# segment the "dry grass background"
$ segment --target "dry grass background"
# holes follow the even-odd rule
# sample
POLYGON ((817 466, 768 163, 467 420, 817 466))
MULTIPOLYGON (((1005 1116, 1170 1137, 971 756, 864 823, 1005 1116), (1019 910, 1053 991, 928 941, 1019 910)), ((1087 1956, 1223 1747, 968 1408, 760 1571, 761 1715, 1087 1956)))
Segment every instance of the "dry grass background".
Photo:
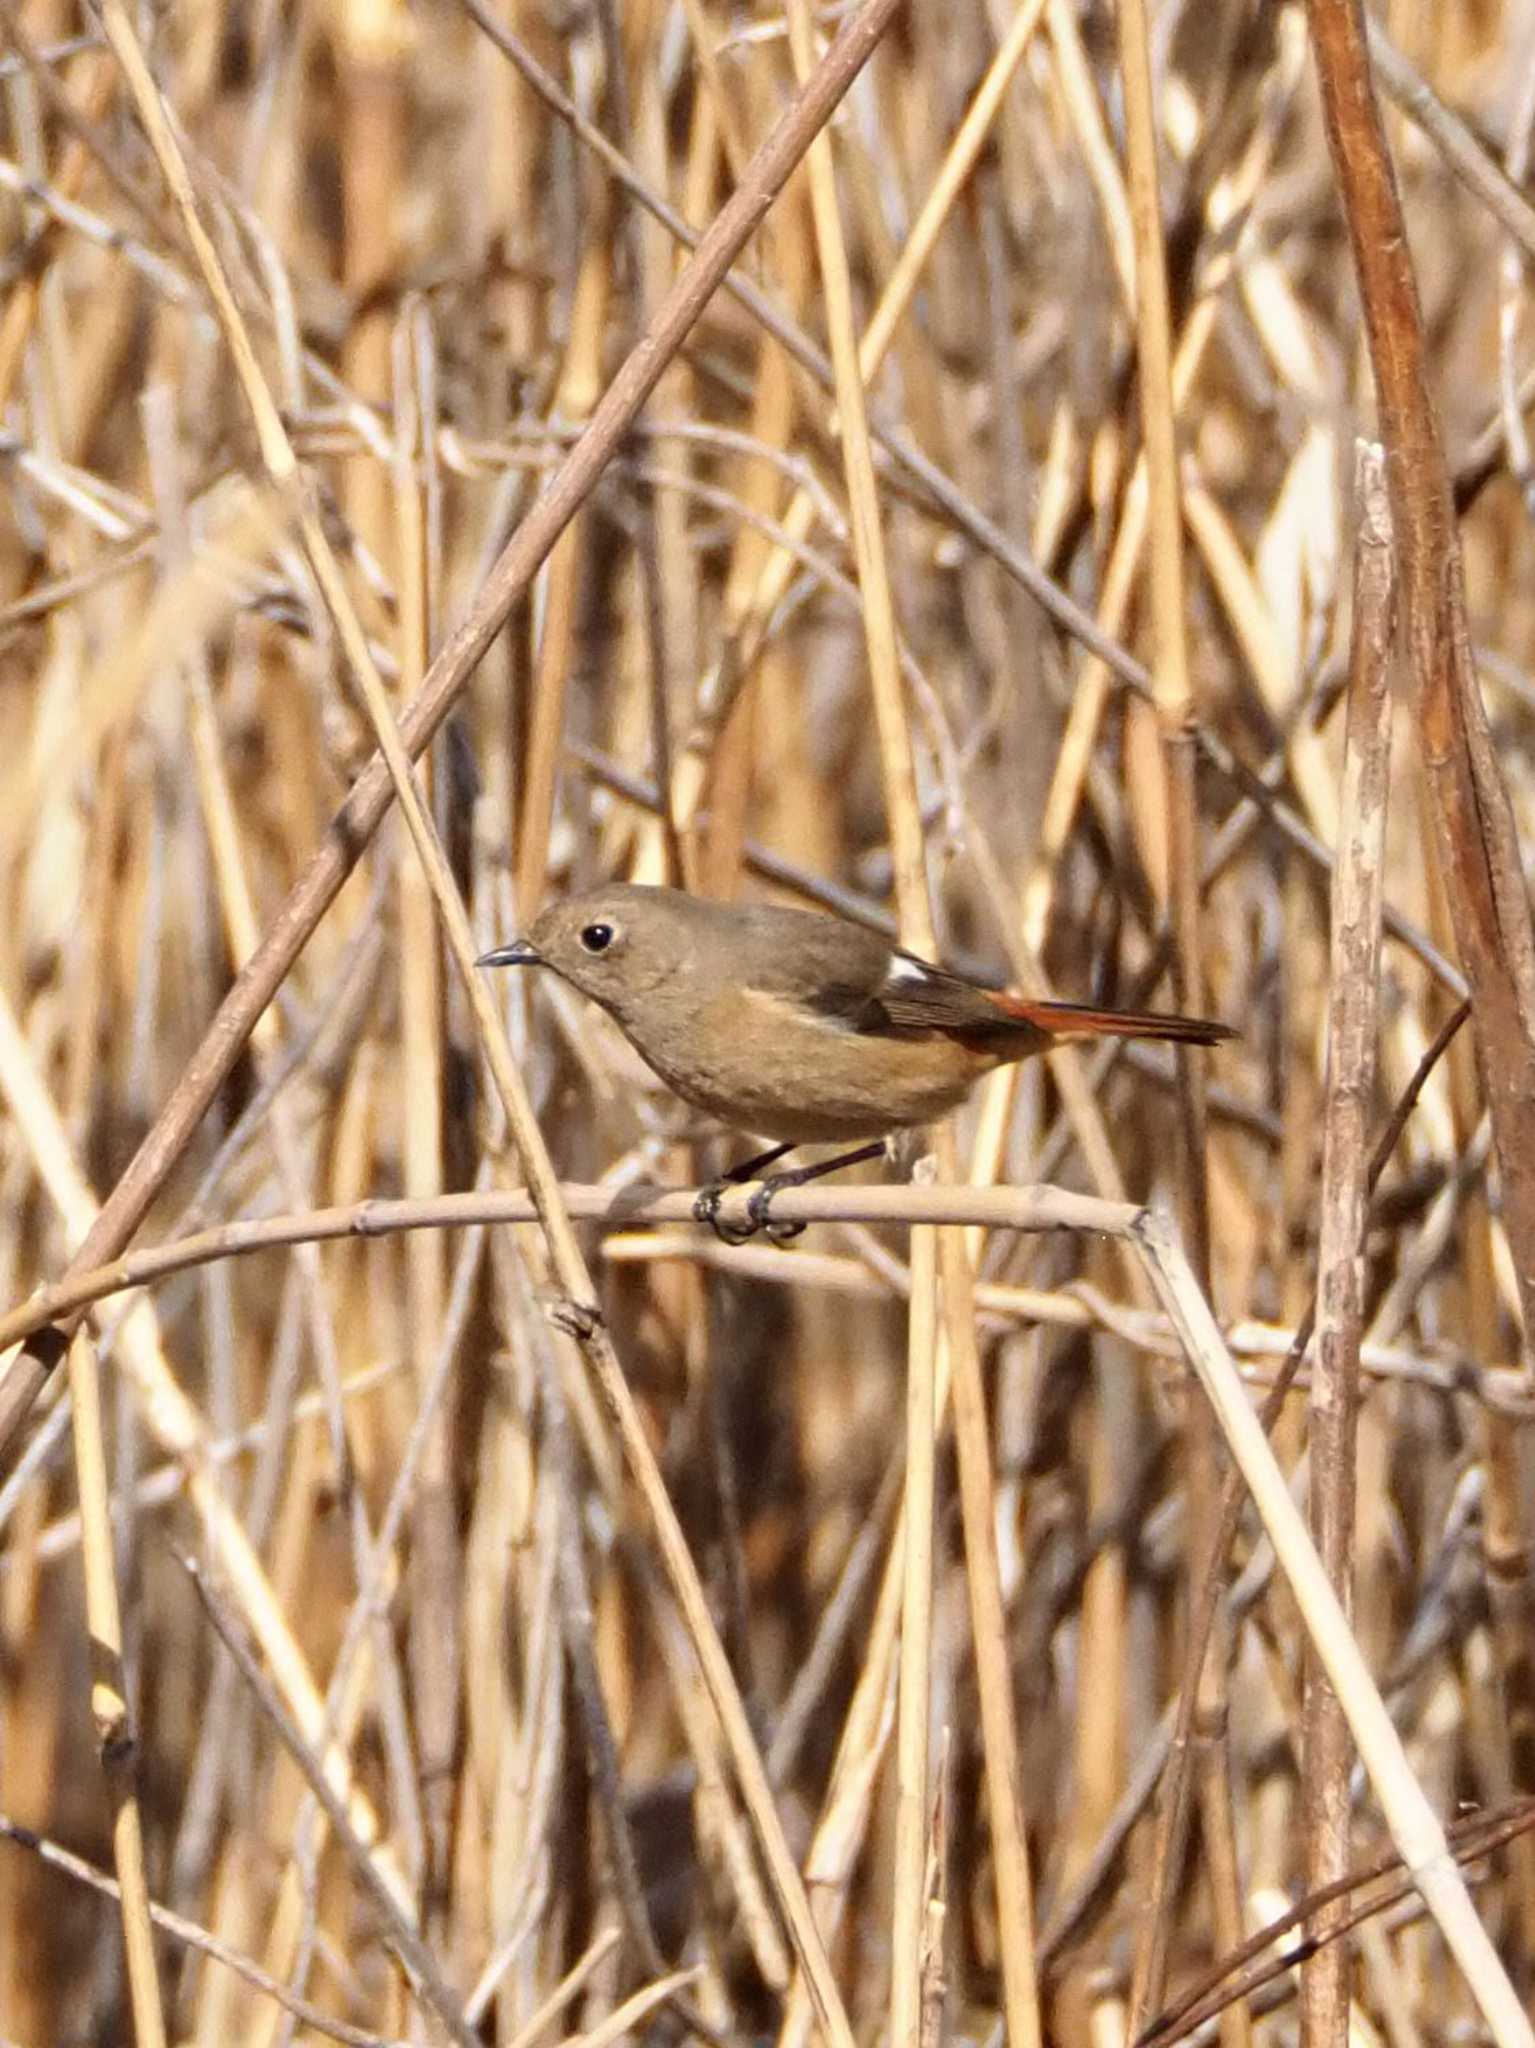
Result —
MULTIPOLYGON (((1352 1115, 1369 1148, 1459 999, 1455 917, 1438 882, 1416 730, 1397 691, 1374 1082, 1324 1093, 1331 851, 1339 841, 1358 435, 1372 426, 1356 292, 1306 46, 1294 8, 1161 4, 1149 23, 1178 419, 1177 471, 1142 455, 1147 331, 1123 166, 1125 107, 1115 20, 1106 6, 918 0, 899 17, 830 126, 853 321, 892 316, 871 383, 875 422, 950 480, 949 510, 876 447, 874 482, 899 644, 872 656, 869 557, 830 398, 738 299, 718 293, 495 641, 427 756, 426 802, 484 946, 554 890, 609 874, 782 896, 887 921, 924 872, 947 953, 1031 987, 1168 1001, 1167 902, 1191 875, 1201 892, 1204 1002, 1240 1025, 1208 1069, 1209 1286, 1255 1389, 1270 1383, 1316 1288, 1324 1133, 1352 1115), (998 563, 954 495, 1027 553, 1115 642, 1154 651, 1145 541, 1181 496, 1192 855, 1155 712, 998 563)), ((531 1225, 387 1234, 206 1264, 95 1311, 132 1755, 102 1775, 90 1717, 112 1714, 98 1606, 87 1620, 65 1375, 56 1374, 0 1494, 0 2039, 39 2045, 130 2037, 122 1918, 35 1838, 109 1868, 141 1819, 148 1892, 311 2003, 298 2018, 184 1931, 155 1938, 171 2039, 613 2039, 627 2024, 799 2042, 811 2025, 655 1536, 562 1321, 531 1225), (318 1814, 290 1749, 238 1662, 220 1646, 180 1554, 351 1791, 351 1828, 318 1814), (647 2019, 622 2003, 668 1970, 692 1973, 647 2019)), ((283 509, 160 168, 94 13, 5 0, 0 472, 0 1275, 9 1301, 57 1275, 167 1099, 234 977, 320 842, 373 742, 292 507, 283 509)), ((653 312, 683 259, 671 235, 616 184, 463 7, 390 3, 146 10, 135 22, 186 149, 200 209, 379 670, 403 702, 653 312)), ((884 2026, 897 1894, 929 1933, 901 2037, 993 2039, 1005 1960, 958 1486, 937 1430, 930 1656, 931 1794, 897 1799, 896 1633, 909 1340, 934 1289, 932 1232, 841 1221, 792 1250, 723 1249, 693 1229, 579 1227, 608 1328, 701 1573, 859 2040, 884 2026)), ((1189 1753, 1165 1766, 1211 1523, 1212 1451, 1140 1267, 1089 1233, 970 1232, 1041 2011, 1049 2037, 1105 2046, 1148 2019, 1315 1881, 1301 1771, 1304 1629, 1256 1521, 1244 1515, 1189 1753), (1187 1770, 1189 1822, 1153 1877, 1171 1782, 1187 1770)), ((1440 1815, 1494 1812, 1534 1791, 1528 1633, 1534 1414, 1470 1031, 1424 1082, 1375 1193, 1364 1272, 1353 1627, 1440 1815)), ((410 843, 390 816, 179 1154, 143 1236, 390 1195, 429 1202, 488 1176, 504 1140, 469 1008, 410 843)), ((1526 840, 1535 827, 1532 548, 1521 388, 1532 359, 1498 167, 1518 183, 1535 123, 1535 9, 1489 0, 1385 8, 1399 56, 1466 119, 1469 160, 1454 168, 1421 126, 1389 117, 1429 337, 1430 379, 1459 488, 1471 619, 1497 754, 1526 840)), ((701 228, 714 216, 793 88, 789 22, 708 0, 512 0, 496 16, 645 184, 701 228)), ((1154 1052, 1002 1076, 958 1122, 960 1175, 1175 1200, 1192 1124, 1154 1052)), ((546 980, 495 986, 562 1178, 688 1183, 719 1158, 595 1013, 546 980)), ((1476 2023, 1464 1982, 1414 1897, 1371 1798, 1342 1868, 1378 1867, 1341 1982, 1356 2038, 1416 2048, 1476 2023)), ((776 203, 741 267, 819 347, 843 344, 807 176, 776 203)), ((1535 1849, 1518 1837, 1474 1865, 1474 1897, 1517 1984, 1535 1968, 1535 1849)), ((1293 1977, 1282 1969, 1221 2021, 1227 2048, 1297 2027, 1293 1977)), ((1272 1431, 1304 1483, 1307 1370, 1272 1431)))

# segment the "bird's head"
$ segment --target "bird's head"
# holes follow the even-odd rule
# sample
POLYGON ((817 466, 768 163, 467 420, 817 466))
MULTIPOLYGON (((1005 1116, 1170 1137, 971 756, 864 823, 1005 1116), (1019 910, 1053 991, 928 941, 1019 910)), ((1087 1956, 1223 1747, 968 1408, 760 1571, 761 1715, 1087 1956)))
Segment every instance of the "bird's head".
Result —
POLYGON ((478 964, 485 966, 540 965, 550 968, 581 992, 622 1017, 631 999, 648 994, 677 974, 694 956, 698 905, 678 891, 633 884, 612 884, 550 903, 535 920, 527 936, 485 954, 478 964))

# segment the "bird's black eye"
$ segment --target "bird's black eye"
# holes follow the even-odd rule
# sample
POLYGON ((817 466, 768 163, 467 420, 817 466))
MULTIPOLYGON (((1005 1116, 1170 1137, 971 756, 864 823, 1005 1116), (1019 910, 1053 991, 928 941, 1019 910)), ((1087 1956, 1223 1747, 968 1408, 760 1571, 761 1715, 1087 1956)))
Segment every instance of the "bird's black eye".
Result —
POLYGON ((605 952, 612 943, 615 935, 613 926, 604 922, 596 922, 584 927, 579 934, 581 946, 588 952, 595 955, 605 952))

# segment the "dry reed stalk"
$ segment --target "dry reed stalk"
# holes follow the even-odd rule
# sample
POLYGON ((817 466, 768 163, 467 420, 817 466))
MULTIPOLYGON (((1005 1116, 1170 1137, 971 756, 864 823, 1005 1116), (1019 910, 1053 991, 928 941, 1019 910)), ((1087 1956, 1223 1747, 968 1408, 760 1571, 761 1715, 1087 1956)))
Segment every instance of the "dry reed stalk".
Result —
MULTIPOLYGON (((578 511, 549 554, 542 581, 542 629, 533 681, 532 706, 521 799, 522 830, 515 868, 517 910, 525 921, 535 915, 543 899, 549 838, 565 718, 565 689, 575 658, 575 618, 587 541, 584 517, 578 511)), ((589 414, 599 389, 599 355, 610 283, 606 250, 596 244, 583 264, 577 285, 567 357, 555 402, 560 413, 578 417, 589 414)))
MULTIPOLYGON (((1402 571, 1404 618, 1416 680, 1446 883, 1477 1004, 1474 1013, 1503 1169, 1509 1227, 1517 1246, 1535 1242, 1535 1226, 1525 1220, 1526 1192, 1535 1193, 1519 1105, 1535 1095, 1518 1077, 1535 1058, 1529 1019, 1535 1012, 1535 942, 1522 889, 1506 881, 1519 865, 1511 812, 1490 746, 1479 687, 1472 666, 1442 445, 1424 384, 1420 314, 1390 165, 1368 81, 1362 12, 1340 0, 1310 11, 1319 72, 1372 348, 1402 571)), ((1515 1271, 1535 1275, 1535 1249, 1528 1267, 1517 1250, 1515 1271)))
MULTIPOLYGON (((450 1868, 452 1787, 462 1657, 454 1590, 459 1582, 459 1542, 453 1497, 452 1410, 442 1409, 423 1457, 413 1525, 412 1687, 427 1833, 424 1893, 441 1908, 450 1868)), ((434 612, 440 610, 440 550, 423 451, 435 445, 435 383, 427 309, 420 301, 406 301, 394 331, 392 378, 395 438, 395 579, 399 597, 400 696, 413 697, 429 663, 434 612)), ((436 930, 429 891, 417 863, 404 862, 399 871, 403 1177, 408 1197, 429 1200, 443 1191, 444 1005, 436 930)), ((425 1397, 446 1303, 444 1247, 423 1242, 407 1248, 407 1332, 418 1386, 425 1397)), ((423 761, 423 785, 429 803, 433 794, 432 763, 423 761)))
MULTIPOLYGON (((936 951, 911 739, 902 683, 893 609, 846 251, 829 140, 823 133, 809 147, 807 166, 826 319, 835 371, 853 550, 863 600, 863 619, 900 941, 926 958, 936 951)), ((913 1281, 908 1311, 905 1547, 898 1697, 896 1834, 891 1943, 890 2034, 896 2048, 922 2048, 924 2012, 922 1962, 928 1893, 929 1745, 934 1503, 937 1425, 935 1379, 938 1338, 938 1237, 921 1229, 911 1249, 913 1281)), ((789 0, 790 41, 797 73, 803 81, 814 61, 814 36, 808 0, 789 0)), ((954 1150, 942 1147, 919 1163, 913 1180, 931 1177, 941 1159, 953 1174, 954 1150)))
POLYGON ((142 1823, 136 1780, 137 1739, 126 1694, 121 1613, 108 1502, 108 1482, 97 1354, 91 1333, 81 1330, 71 1342, 68 1369, 77 1477, 81 1508, 87 1617, 94 1656, 91 1703, 102 1769, 113 1810, 112 1836, 135 2040, 156 2048, 167 2040, 152 1931, 142 1823))
MULTIPOLYGON (((1160 744, 1159 774, 1142 782, 1136 771, 1136 739, 1149 737, 1149 720, 1133 711, 1126 735, 1132 811, 1138 811, 1146 863, 1170 920, 1176 1001, 1189 1012, 1202 1010, 1206 985, 1192 735, 1195 705, 1186 631, 1180 478, 1174 408, 1173 358, 1147 11, 1141 0, 1119 0, 1120 69, 1125 98, 1130 216, 1133 233, 1137 358, 1147 489, 1149 606, 1153 650, 1151 707, 1160 744)), ((1197 1772, 1204 1862, 1217 1940, 1227 1949, 1241 1940, 1243 1922, 1227 1746, 1226 1653, 1220 1626, 1199 1674, 1198 1741, 1191 1767, 1197 1772)), ((1178 1212, 1189 1258, 1206 1289, 1211 1284, 1209 1167, 1203 1056, 1189 1047, 1178 1052, 1177 1159, 1178 1212)), ((1180 1829, 1182 1753, 1175 1753, 1136 1966, 1129 2025, 1132 2035, 1162 1996, 1168 1940, 1167 1916, 1173 1868, 1184 1852, 1180 1829)), ((1214 1435, 1206 1407, 1196 1400, 1187 1405, 1184 1446, 1192 1555, 1212 1556, 1218 1509, 1214 1435)), ((1251 2039, 1245 2009, 1233 2005, 1221 2017, 1224 2048, 1246 2048, 1251 2039)))
MULTIPOLYGON (((922 1960, 929 1899, 929 1725, 932 1713, 931 1658, 936 1447, 938 1422, 934 1382, 938 1305, 938 1232, 919 1228, 911 1250, 912 1287, 908 1303, 906 1478, 896 1737, 896 1816, 891 1934, 890 2028, 892 2041, 919 2048, 925 2038, 922 1960)), ((932 1178, 937 1162, 928 1154, 916 1164, 932 1178)))
MULTIPOLYGON (((1317 1292, 1316 1353, 1308 1411, 1311 1526, 1317 1550, 1347 1616, 1353 1608, 1360 1345, 1363 1317, 1364 1233, 1368 1199, 1368 1110, 1374 1092, 1385 835, 1390 776, 1390 664, 1396 619, 1390 519, 1380 451, 1366 446, 1359 453, 1353 637, 1337 870, 1331 915, 1332 949, 1317 1292)), ((1344 1875, 1349 1863, 1351 1750, 1342 1709, 1314 1667, 1306 1676, 1303 1761, 1308 1883, 1313 1891, 1344 1875)), ((1303 2023, 1314 2041, 1333 2039, 1349 2025, 1349 1955, 1337 1942, 1304 1968, 1301 1991, 1303 2023)))
MULTIPOLYGON (((1535 1319, 1535 1180, 1530 1167, 1532 1091, 1535 1087, 1535 943, 1509 794, 1492 745, 1466 618, 1462 565, 1441 434, 1427 394, 1420 306, 1389 155, 1372 91, 1363 10, 1338 3, 1308 9, 1332 151, 1363 304, 1388 465, 1405 626, 1443 887, 1471 986, 1479 1062, 1500 1169, 1503 1213, 1526 1338, 1535 1319)), ((1502 1563, 1496 1574, 1505 1623, 1500 1632, 1507 1711, 1522 1732, 1529 1729, 1533 1680, 1526 1635, 1532 1600, 1528 1514, 1511 1483, 1511 1458, 1494 1454, 1488 1462, 1493 1491, 1488 1530, 1502 1563)), ((1515 1747, 1516 1787, 1526 1790, 1532 1752, 1526 1733, 1515 1747)), ((1529 1954, 1527 1862, 1521 1949, 1529 1954)))
POLYGON ((943 1268, 943 1318, 951 1369, 967 1574, 994 1859, 999 1943, 1001 1948, 1007 2037, 1018 2048, 1036 2048, 1042 2037, 1034 1946, 1035 1918, 1027 1855, 1022 1777, 1011 1674, 1005 1653, 1006 1613, 996 1542, 996 1500, 992 1478, 992 1450, 974 1321, 974 1277, 964 1234, 951 1225, 939 1234, 943 1268))

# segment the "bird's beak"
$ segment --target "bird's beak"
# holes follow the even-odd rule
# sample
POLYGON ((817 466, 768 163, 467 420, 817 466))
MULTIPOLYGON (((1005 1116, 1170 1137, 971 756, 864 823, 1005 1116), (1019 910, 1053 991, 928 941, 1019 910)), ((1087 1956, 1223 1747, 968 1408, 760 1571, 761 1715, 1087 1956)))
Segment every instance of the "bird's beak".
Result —
POLYGON ((478 958, 476 965, 480 967, 493 967, 516 966, 539 963, 541 956, 527 939, 518 939, 486 953, 478 958))

